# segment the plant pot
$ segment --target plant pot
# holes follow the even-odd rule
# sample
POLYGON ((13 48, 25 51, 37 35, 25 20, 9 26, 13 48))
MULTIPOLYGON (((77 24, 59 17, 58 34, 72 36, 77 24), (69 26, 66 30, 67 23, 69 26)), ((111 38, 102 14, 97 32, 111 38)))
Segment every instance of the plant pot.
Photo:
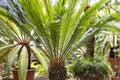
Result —
POLYGON ((120 63, 120 59, 118 58, 108 58, 108 60, 110 63, 113 70, 114 71, 118 71, 119 73, 120 69, 119 67, 120 63))
POLYGON ((80 80, 100 80, 99 77, 91 77, 89 78, 80 78, 80 80))
POLYGON ((113 76, 112 75, 111 80, 117 80, 117 77, 113 76))
MULTIPOLYGON (((28 70, 27 73, 27 79, 25 80, 34 80, 35 69, 32 68, 28 70)), ((13 80, 19 80, 18 77, 18 70, 17 69, 13 69, 12 71, 13 75, 13 80)))

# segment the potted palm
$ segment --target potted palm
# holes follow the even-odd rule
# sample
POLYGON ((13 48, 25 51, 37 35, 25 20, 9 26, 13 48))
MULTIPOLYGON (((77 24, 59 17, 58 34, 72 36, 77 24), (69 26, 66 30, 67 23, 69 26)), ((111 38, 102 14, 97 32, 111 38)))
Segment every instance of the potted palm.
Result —
POLYGON ((109 30, 111 29, 107 30, 109 29, 100 31, 99 35, 97 35, 96 46, 98 46, 97 51, 102 54, 107 54, 108 61, 109 61, 113 70, 118 73, 120 71, 119 68, 120 70, 119 66, 120 60, 118 56, 119 56, 118 52, 120 51, 118 51, 119 47, 119 42, 120 44, 119 39, 120 39, 119 36, 119 32, 115 32, 114 30, 109 30), (107 47, 104 47, 105 46, 107 47))
MULTIPOLYGON (((22 32, 21 33, 20 29, 15 26, 15 24, 12 26, 11 26, 7 23, 6 22, 7 21, 5 21, 1 23, 0 22, 0 26, 1 32, 0 33, 4 35, 4 37, 7 37, 9 39, 13 39, 11 40, 15 43, 9 44, 8 43, 5 45, 0 47, 0 55, 1 53, 0 60, 1 62, 6 59, 7 59, 7 64, 6 64, 8 71, 9 71, 14 63, 15 62, 17 62, 17 69, 13 69, 13 72, 14 80, 34 80, 34 77, 35 69, 32 69, 31 66, 31 54, 32 54, 36 57, 38 61, 42 63, 45 64, 46 64, 43 57, 42 56, 40 53, 40 52, 36 47, 35 45, 31 44, 31 41, 29 37, 22 32), (4 29, 1 27, 4 26, 4 29), (16 29, 16 30, 13 29, 17 28, 16 29), (18 75, 19 73, 19 77, 18 75), (41 61, 42 59, 42 62, 41 61)), ((12 22, 9 24, 13 24, 12 22)), ((3 20, 5 20, 5 19, 4 17, 3 20)), ((6 20, 8 21, 10 20, 6 20)), ((46 66, 48 65, 44 65, 46 66)))
POLYGON ((108 64, 107 59, 104 58, 106 57, 98 56, 100 57, 96 56, 93 58, 89 56, 86 57, 82 57, 74 63, 72 67, 71 68, 71 72, 73 73, 74 77, 80 78, 82 80, 89 80, 87 79, 94 80, 109 80, 109 75, 112 70, 109 63, 108 64))
MULTIPOLYGON (((102 0, 98 1, 95 5, 91 6, 88 10, 84 12, 85 9, 88 4, 88 1, 81 1, 82 5, 80 3, 80 6, 76 8, 77 4, 79 4, 79 0, 70 0, 72 1, 66 0, 59 0, 55 3, 57 4, 52 4, 50 0, 27 0, 20 0, 20 4, 21 3, 24 10, 25 10, 26 14, 31 21, 32 24, 34 25, 33 28, 36 32, 37 33, 37 37, 39 37, 42 42, 43 45, 44 43, 44 47, 47 51, 46 52, 44 51, 46 55, 49 59, 50 60, 49 65, 49 79, 52 80, 64 80, 66 79, 67 71, 65 67, 65 61, 71 53, 72 52, 74 51, 90 38, 90 36, 94 34, 99 31, 98 28, 99 27, 104 27, 106 26, 106 22, 109 21, 110 16, 105 18, 106 14, 105 16, 100 18, 101 19, 97 21, 93 21, 93 15, 95 15, 97 10, 107 2, 107 0, 102 0), (90 28, 93 27, 94 27, 94 29, 90 28), (41 6, 45 5, 44 6, 44 7, 41 6), (88 31, 86 30, 89 29, 88 31), (92 20, 92 24, 91 22, 92 20)), ((107 25, 108 27, 108 24, 107 25)))
MULTIPOLYGON (((19 28, 16 27, 14 23, 10 22, 12 23, 9 24, 5 22, 8 21, 10 21, 5 18, 3 18, 3 20, 7 20, 5 21, 1 23, 0 22, 0 26, 1 32, 0 33, 4 35, 2 36, 9 38, 7 39, 12 39, 12 40, 14 43, 9 44, 7 43, 3 46, 0 47, 0 55, 1 53, 0 60, 1 62, 6 59, 7 59, 7 64, 6 64, 8 71, 9 71, 14 63, 15 62, 17 62, 17 69, 13 69, 13 72, 14 80, 34 80, 34 77, 35 69, 32 69, 31 66, 31 54, 33 54, 39 62, 43 63, 44 64, 46 64, 43 57, 42 56, 40 53, 41 52, 37 49, 35 44, 31 44, 31 42, 33 43, 27 35, 24 34, 26 33, 21 32, 19 28), (12 27, 10 24, 13 24, 12 27), (4 26, 4 29, 1 27, 4 26), (19 77, 18 75, 19 73, 19 77), (41 61, 42 59, 42 62, 41 61)), ((48 65, 44 65, 46 66, 48 65)))
POLYGON ((111 77, 111 80, 117 80, 118 78, 117 77, 117 73, 115 72, 114 71, 111 77))
MULTIPOLYGON (((11 67, 15 64, 13 63, 17 63, 17 64, 13 70, 12 69, 13 73, 14 80, 34 80, 34 77, 35 69, 31 68, 31 55, 33 54, 39 62, 43 64, 46 68, 47 66, 47 65, 44 58, 41 53, 41 52, 36 46, 32 40, 31 41, 30 36, 27 36, 26 33, 21 30, 18 26, 24 26, 24 28, 26 24, 26 28, 28 26, 27 22, 23 21, 23 17, 21 21, 19 17, 20 22, 19 20, 20 23, 18 23, 16 19, 12 16, 10 19, 11 14, 10 13, 6 14, 6 13, 4 14, 8 16, 6 17, 2 15, 0 15, 0 32, 1 36, 2 36, 8 40, 8 41, 4 42, 6 41, 3 41, 4 45, 0 46, 0 63, 4 61, 2 60, 6 60, 7 62, 6 66, 7 68, 8 74, 11 69, 11 67), (16 23, 11 20, 15 19, 13 20, 17 22, 16 23), (10 41, 12 41, 11 43, 7 42, 10 41)), ((0 8, 0 11, 5 12, 6 12, 8 11, 2 8, 0 8)), ((19 8, 18 6, 17 8, 19 8)), ((21 15, 23 15, 22 13, 21 15)), ((20 17, 20 14, 19 15, 20 17)))

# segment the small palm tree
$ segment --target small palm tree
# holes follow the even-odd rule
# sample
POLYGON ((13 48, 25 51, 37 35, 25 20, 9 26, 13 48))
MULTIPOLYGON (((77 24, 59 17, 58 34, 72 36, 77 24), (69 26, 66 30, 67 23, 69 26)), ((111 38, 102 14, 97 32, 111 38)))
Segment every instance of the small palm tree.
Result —
MULTIPOLYGON (((71 51, 73 51, 81 45, 85 40, 86 39, 82 36, 87 32, 87 34, 92 32, 93 33, 99 31, 96 29, 93 30, 89 29, 88 32, 87 29, 93 27, 98 27, 105 26, 105 23, 109 17, 105 18, 100 18, 103 20, 99 20, 91 24, 90 25, 92 15, 96 14, 96 10, 98 10, 101 6, 107 2, 106 0, 102 0, 100 1, 90 8, 84 13, 84 10, 87 5, 88 2, 86 1, 81 4, 81 5, 78 3, 83 1, 75 0, 70 1, 64 0, 58 0, 56 4, 52 6, 50 0, 43 0, 45 1, 39 0, 34 1, 28 0, 20 0, 21 4, 22 4, 23 8, 34 26, 35 27, 33 27, 36 32, 38 37, 40 36, 40 38, 43 44, 44 44, 44 48, 48 51, 44 53, 48 56, 48 57, 50 61, 49 68, 49 76, 50 80, 65 80, 67 71, 66 72, 65 64, 65 60, 71 53, 71 51), (103 22, 102 24, 100 23, 103 22)), ((88 36, 85 35, 86 38, 88 38, 88 36)))
POLYGON ((35 37, 31 36, 28 26, 26 29, 25 25, 22 26, 18 24, 19 22, 12 17, 14 15, 6 15, 11 12, 9 11, 4 14, 1 13, 3 12, 2 10, 0 14, 3 16, 5 16, 10 19, 20 27, 23 31, 27 33, 29 37, 33 39, 37 44, 37 45, 45 55, 46 55, 50 62, 49 63, 49 79, 52 80, 65 80, 67 75, 67 71, 65 67, 65 61, 68 56, 74 51, 78 48, 89 39, 91 35, 93 35, 100 30, 98 28, 104 27, 108 27, 110 25, 105 23, 109 21, 112 19, 113 19, 112 15, 104 16, 102 17, 97 21, 91 24, 90 23, 92 19, 91 19, 98 9, 105 4, 108 0, 101 0, 91 7, 84 13, 84 10, 87 5, 88 1, 70 0, 72 1, 66 0, 59 0, 54 4, 51 3, 51 0, 19 0, 21 5, 24 10, 23 11, 26 16, 31 23, 29 23, 29 27, 33 27, 32 28, 35 34, 35 37), (40 44, 38 43, 42 43, 42 45, 40 44), (86 29, 90 28, 89 29, 89 30, 86 29), (37 37, 37 42, 36 40, 37 37))
MULTIPOLYGON (((4 45, 1 45, 0 48, 0 63, 4 61, 3 60, 7 59, 7 65, 6 63, 7 67, 8 71, 9 71, 14 63, 15 62, 17 62, 17 66, 18 70, 19 80, 26 80, 27 72, 27 70, 31 69, 31 54, 33 54, 39 62, 43 64, 45 68, 46 66, 47 68, 47 65, 44 58, 41 53, 39 49, 37 48, 35 43, 31 40, 29 36, 18 27, 23 26, 27 25, 25 26, 27 27, 29 25, 27 21, 24 21, 26 20, 22 18, 20 21, 20 18, 15 18, 13 15, 12 17, 10 12, 9 14, 6 9, 0 8, 0 35, 6 39, 9 41, 7 41, 5 42, 6 41, 0 42, 3 44, 4 43, 4 45), (10 41, 12 41, 12 43, 7 42, 10 41), (11 19, 10 17, 11 15, 11 19), (3 14, 5 15, 2 15, 3 14)), ((31 31, 30 27, 29 30, 30 31, 31 31)), ((21 16, 23 15, 22 13, 21 16)), ((8 10, 9 12, 9 9, 8 10)))

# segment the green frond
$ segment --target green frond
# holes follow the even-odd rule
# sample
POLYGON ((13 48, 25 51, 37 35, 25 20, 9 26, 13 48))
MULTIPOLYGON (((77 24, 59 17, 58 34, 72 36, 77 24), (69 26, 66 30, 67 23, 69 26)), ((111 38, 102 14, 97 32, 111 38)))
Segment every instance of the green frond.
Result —
POLYGON ((64 15, 62 20, 61 23, 60 38, 60 46, 61 52, 65 53, 64 49, 65 50, 66 50, 69 42, 70 40, 70 36, 74 33, 72 33, 78 20, 79 20, 79 18, 81 15, 84 9, 85 6, 86 8, 85 4, 86 6, 86 3, 83 3, 83 6, 82 4, 80 8, 77 12, 75 9, 76 9, 77 0, 73 0, 73 4, 72 2, 68 4, 70 5, 69 6, 67 10, 65 15, 64 15))
POLYGON ((120 13, 114 13, 116 14, 112 14, 112 15, 115 19, 116 21, 120 21, 120 13))
POLYGON ((20 35, 20 29, 15 25, 15 23, 13 23, 11 20, 7 19, 5 16, 0 15, 0 18, 2 21, 1 21, 1 24, 0 24, 1 26, 4 26, 5 29, 4 30, 6 30, 6 32, 9 32, 8 34, 12 34, 14 37, 18 37, 18 38, 22 36, 20 35), (3 23, 2 22, 3 21, 3 23), (7 29, 6 28, 7 28, 7 29), (8 30, 8 31, 7 31, 8 30), (11 31, 11 32, 10 32, 11 31))
POLYGON ((39 9, 44 9, 40 7, 42 6, 39 5, 41 5, 40 0, 35 0, 37 1, 33 0, 20 0, 21 5, 22 3, 23 8, 28 16, 33 25, 33 28, 38 36, 41 36, 42 39, 40 39, 45 41, 42 41, 45 47, 48 47, 50 50, 50 52, 48 49, 49 54, 51 52, 51 46, 48 33, 47 29, 46 29, 44 24, 43 23, 43 18, 41 17, 41 13, 44 13, 40 11, 43 11, 39 9))
POLYGON ((91 15, 95 15, 97 10, 99 10, 99 8, 101 8, 104 4, 105 6, 105 2, 106 3, 110 0, 101 0, 99 1, 94 5, 90 7, 86 12, 85 10, 85 14, 81 17, 79 24, 78 22, 78 26, 83 25, 90 19, 92 18, 90 17, 94 17, 91 15))
MULTIPOLYGON (((38 48, 31 46, 31 49, 33 53, 37 59, 43 66, 45 69, 46 70, 48 70, 48 63, 46 59, 45 60, 45 55, 42 54, 45 54, 38 49, 38 48)), ((49 57, 49 56, 48 55, 48 57, 49 57)))
POLYGON ((42 1, 44 6, 42 7, 44 7, 46 11, 45 10, 46 13, 46 17, 47 15, 49 19, 47 20, 50 21, 54 20, 54 12, 53 7, 51 3, 51 0, 41 0, 41 3, 42 1))
POLYGON ((4 60, 7 58, 10 51, 10 49, 6 49, 8 50, 0 51, 0 65, 3 61, 4 60))
POLYGON ((26 80, 27 73, 28 67, 28 54, 27 49, 24 45, 20 52, 20 55, 18 63, 18 74, 19 80, 26 80))
POLYGON ((17 45, 19 46, 14 47, 9 53, 7 60, 7 64, 6 65, 8 74, 9 74, 9 70, 10 71, 13 64, 17 56, 19 51, 20 51, 21 45, 17 45))
POLYGON ((4 50, 15 47, 17 44, 11 44, 9 45, 5 45, 7 46, 0 47, 0 51, 3 50, 4 50))
POLYGON ((62 17, 65 13, 65 6, 67 2, 67 0, 59 0, 56 4, 58 5, 55 5, 54 9, 55 19, 58 20, 56 19, 61 19, 62 17))
POLYGON ((16 21, 12 15, 6 10, 0 7, 0 14, 6 17, 14 22, 16 22, 16 21))
MULTIPOLYGON (((0 14, 1 16, 6 18, 11 21, 11 27, 14 27, 14 28, 11 29, 16 30, 16 28, 19 27, 20 28, 25 32, 30 35, 29 30, 25 27, 15 18, 13 14, 12 14, 8 11, 0 7, 0 14), (17 27, 15 28, 16 25, 17 27), (12 24, 13 24, 13 25, 12 26, 12 24)), ((20 31, 16 32, 19 33, 19 32, 20 31)), ((10 26, 10 21, 9 24, 10 26)), ((7 22, 6 21, 6 23, 7 23, 7 22)))
POLYGON ((4 22, 0 20, 0 26, 1 32, 0 33, 4 35, 2 36, 7 36, 8 38, 13 39, 17 38, 16 34, 11 30, 10 29, 4 22), (4 29, 3 27, 4 25, 4 29))
POLYGON ((2 41, 0 41, 0 47, 7 45, 2 41))
POLYGON ((51 42, 53 47, 52 50, 53 48, 54 56, 53 57, 57 58, 58 57, 59 45, 60 31, 60 26, 59 22, 51 22, 48 27, 49 29, 51 42))
POLYGON ((13 44, 9 45, 5 45, 1 47, 0 48, 0 63, 5 59, 6 59, 8 55, 12 48, 13 48, 17 45, 16 44, 13 44))

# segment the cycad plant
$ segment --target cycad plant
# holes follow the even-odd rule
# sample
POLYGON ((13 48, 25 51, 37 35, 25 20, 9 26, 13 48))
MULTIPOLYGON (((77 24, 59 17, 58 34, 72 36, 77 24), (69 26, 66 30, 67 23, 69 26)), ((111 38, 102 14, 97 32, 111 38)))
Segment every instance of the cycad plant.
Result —
POLYGON ((75 75, 73 76, 81 79, 79 80, 109 80, 109 75, 112 70, 109 63, 108 63, 107 59, 103 56, 102 56, 96 55, 98 56, 94 56, 94 58, 90 56, 82 57, 84 56, 80 57, 80 59, 79 60, 75 62, 71 68, 71 72, 75 75))
POLYGON ((9 40, 12 40, 12 43, 8 43, 8 42, 5 43, 3 42, 5 44, 0 47, 0 63, 4 60, 8 59, 7 60, 7 62, 6 66, 8 70, 8 73, 11 69, 12 65, 16 62, 17 62, 16 68, 18 68, 19 80, 26 80, 27 70, 31 69, 31 54, 33 54, 36 58, 37 60, 43 64, 45 64, 44 66, 48 67, 47 66, 47 65, 43 57, 40 53, 39 49, 37 48, 35 44, 33 44, 33 41, 31 41, 30 37, 29 37, 23 32, 12 22, 10 22, 12 21, 6 18, 7 17, 0 16, 0 18, 3 20, 0 20, 0 34, 9 40), (4 29, 3 27, 4 25, 4 29))
MULTIPOLYGON (((78 48, 90 38, 90 36, 94 34, 100 30, 98 28, 104 27, 108 27, 109 24, 106 24, 107 21, 111 21, 112 20, 114 15, 109 14, 111 15, 101 17, 98 21, 93 22, 92 24, 90 23, 94 14, 96 14, 96 11, 104 5, 108 0, 101 0, 99 1, 91 7, 85 12, 84 11, 84 10, 88 3, 88 1, 78 0, 56 0, 55 4, 54 2, 50 0, 19 0, 20 3, 23 9, 23 11, 27 17, 30 22, 28 27, 32 27, 34 34, 35 32, 35 37, 31 36, 29 30, 25 25, 21 26, 21 25, 17 27, 19 27, 31 37, 37 44, 37 45, 45 55, 46 55, 50 62, 49 63, 49 79, 52 80, 65 80, 67 75, 67 71, 65 67, 65 61, 68 56, 74 51, 78 48), (39 46, 39 43, 43 43, 41 44, 39 46), (94 29, 91 28, 94 27, 94 29), (90 28, 89 29, 89 30, 86 29, 90 28), (37 37, 37 42, 36 40, 37 37)), ((13 21, 13 23, 19 23, 15 18, 17 17, 11 17, 15 15, 13 14, 9 15, 10 16, 6 15, 9 13, 10 14, 10 11, 6 11, 5 15, 1 13, 2 16, 5 16, 13 21)), ((118 16, 118 14, 114 14, 117 16, 118 16)))
POLYGON ((111 30, 104 30, 100 31, 100 34, 95 37, 97 38, 96 42, 96 47, 97 51, 101 53, 101 54, 104 53, 102 54, 107 54, 109 58, 115 58, 119 55, 117 55, 120 42, 119 43, 120 39, 119 35, 120 33, 113 30, 109 31, 111 30), (104 47, 105 46, 107 47, 104 47))
MULTIPOLYGON (((26 80, 27 75, 27 71, 31 69, 31 55, 33 54, 39 62, 43 64, 45 68, 46 66, 47 68, 47 65, 43 56, 39 49, 37 48, 35 42, 31 40, 29 36, 18 27, 22 26, 26 26, 27 27, 29 25, 27 21, 25 21, 25 18, 21 17, 23 19, 19 19, 20 15, 23 16, 21 15, 23 14, 19 14, 18 18, 16 18, 14 17, 16 16, 11 16, 11 15, 10 11, 9 14, 6 9, 5 11, 6 7, 5 9, 1 8, 0 9, 0 33, 1 37, 5 38, 7 41, 3 40, 0 42, 5 44, 3 45, 1 45, 0 48, 0 63, 2 63, 5 59, 7 63, 6 65, 8 73, 11 69, 11 67, 15 64, 13 63, 17 63, 17 65, 15 66, 18 70, 18 75, 19 79, 17 80, 26 80), (10 40, 11 42, 11 43, 9 42, 10 40)), ((7 8, 9 12, 9 10, 11 9, 7 8)), ((30 31, 31 31, 30 27, 29 30, 30 31)), ((19 8, 18 10, 20 11, 19 8)))
MULTIPOLYGON (((57 4, 51 5, 51 4, 50 0, 46 0, 42 1, 43 0, 37 1, 39 0, 34 1, 28 0, 20 0, 21 4, 22 4, 23 8, 34 26, 33 27, 36 32, 38 36, 41 40, 44 45, 44 48, 48 51, 44 53, 48 56, 49 60, 50 58, 49 71, 49 76, 50 80, 65 80, 66 76, 65 60, 71 53, 71 51, 73 51, 78 47, 82 44, 81 43, 85 41, 86 34, 84 38, 83 36, 83 35, 87 30, 89 28, 94 27, 98 27, 105 26, 105 22, 111 17, 102 18, 95 22, 91 23, 92 18, 95 13, 96 15, 96 11, 107 2, 106 0, 102 0, 100 1, 90 8, 84 13, 84 10, 87 5, 88 2, 87 1, 83 2, 78 0, 74 0, 70 1, 66 0, 59 0, 55 3, 57 4), (81 4, 78 3, 80 2, 81 4), (102 21, 103 23, 101 23, 102 21)), ((91 33, 91 32, 93 33, 98 30, 96 29, 92 29, 94 30, 89 29, 88 32, 91 33)))

